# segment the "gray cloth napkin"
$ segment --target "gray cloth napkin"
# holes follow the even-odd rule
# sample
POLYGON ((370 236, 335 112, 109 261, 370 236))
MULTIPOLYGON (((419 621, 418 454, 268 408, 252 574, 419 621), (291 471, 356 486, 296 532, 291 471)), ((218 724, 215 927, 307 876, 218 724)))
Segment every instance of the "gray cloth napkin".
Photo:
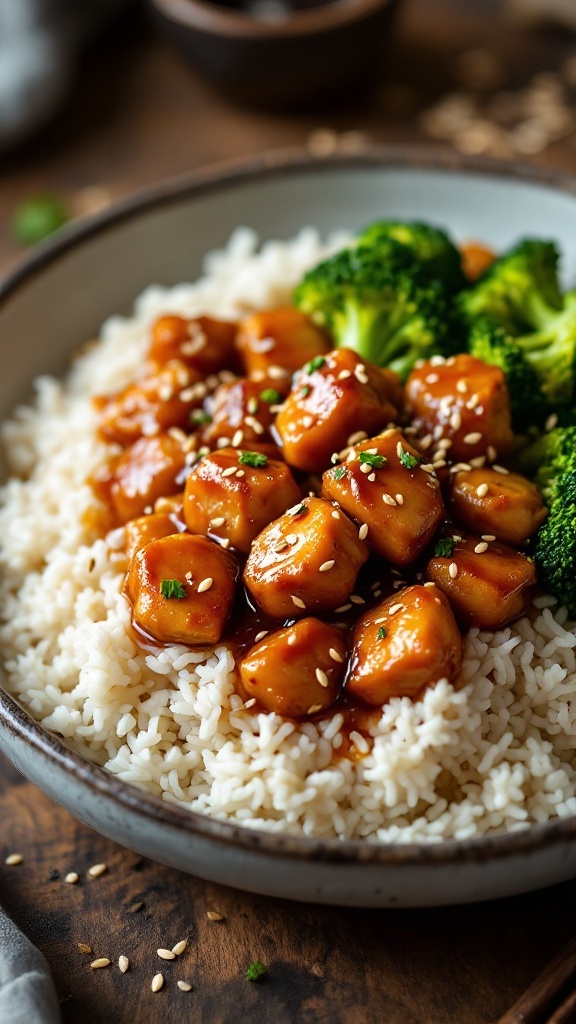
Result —
POLYGON ((40 127, 57 109, 73 81, 75 62, 79 48, 115 13, 128 4, 129 0, 0 0, 0 150, 20 142, 40 127))
POLYGON ((39 951, 22 933, 0 907, 0 1024, 59 1024, 61 1020, 57 996, 45 958, 39 951))

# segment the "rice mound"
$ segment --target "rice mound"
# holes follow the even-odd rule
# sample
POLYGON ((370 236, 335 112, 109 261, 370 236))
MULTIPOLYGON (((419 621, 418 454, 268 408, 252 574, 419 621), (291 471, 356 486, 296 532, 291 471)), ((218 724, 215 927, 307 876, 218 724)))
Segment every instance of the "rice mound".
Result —
POLYGON ((224 250, 208 255, 201 280, 169 289, 150 287, 137 301, 133 320, 116 317, 105 322, 100 341, 78 357, 64 383, 45 377, 37 379, 35 404, 19 408, 1 431, 13 476, 0 492, 0 564, 3 577, 0 638, 8 689, 44 727, 61 735, 69 746, 134 786, 191 809, 256 828, 306 835, 402 842, 465 839, 497 830, 512 830, 576 812, 576 634, 564 611, 549 596, 535 599, 532 614, 493 634, 473 629, 466 636, 464 668, 458 689, 443 679, 414 702, 398 697, 384 707, 370 746, 361 735, 353 736, 360 758, 341 756, 343 716, 334 712, 321 721, 297 724, 270 713, 252 714, 235 692, 234 660, 225 645, 204 653, 177 645, 146 653, 132 639, 130 606, 123 594, 122 530, 99 536, 97 501, 87 480, 106 464, 114 447, 98 441, 90 395, 118 390, 138 375, 146 354, 149 326, 162 312, 237 317, 250 310, 285 302, 303 271, 343 243, 343 235, 323 244, 310 228, 288 243, 268 243, 259 251, 254 233, 240 228, 224 250))

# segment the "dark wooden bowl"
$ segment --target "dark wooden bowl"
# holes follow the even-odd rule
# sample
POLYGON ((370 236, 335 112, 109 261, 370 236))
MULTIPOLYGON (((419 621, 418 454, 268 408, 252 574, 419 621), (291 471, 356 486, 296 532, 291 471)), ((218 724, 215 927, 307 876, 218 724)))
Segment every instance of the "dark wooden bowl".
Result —
POLYGON ((259 21, 241 9, 198 0, 150 0, 153 16, 169 39, 207 78, 238 100, 262 106, 288 106, 321 100, 338 92, 343 96, 348 92, 355 93, 375 80, 384 65, 384 53, 399 0, 329 0, 320 6, 292 10, 282 22, 259 21))

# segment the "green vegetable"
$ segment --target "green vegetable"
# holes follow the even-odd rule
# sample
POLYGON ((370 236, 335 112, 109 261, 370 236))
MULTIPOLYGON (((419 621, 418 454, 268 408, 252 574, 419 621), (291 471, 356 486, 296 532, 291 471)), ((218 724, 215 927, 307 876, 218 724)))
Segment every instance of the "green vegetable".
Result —
POLYGON ((340 480, 344 477, 346 473, 346 469, 343 465, 333 470, 333 475, 336 480, 340 480))
POLYGON ((421 463, 425 460, 421 457, 412 455, 411 453, 405 450, 400 445, 399 460, 403 467, 411 470, 416 468, 421 463))
POLYGON ((377 639, 380 640, 385 639, 387 635, 387 632, 385 627, 382 626, 378 628, 377 639))
POLYGON ((381 469, 388 461, 386 457, 365 451, 361 451, 359 455, 359 460, 361 464, 366 464, 375 469, 381 469))
POLYGON ((436 544, 434 551, 434 557, 438 557, 447 558, 451 556, 456 543, 453 537, 448 536, 439 539, 436 544))
POLYGON ((70 214, 64 203, 57 196, 43 195, 23 201, 17 208, 14 214, 12 222, 12 232, 16 240, 23 245, 32 245, 46 238, 64 225, 70 218, 70 214))
POLYGON ((261 468, 267 466, 268 459, 265 454, 251 451, 241 451, 239 454, 239 464, 248 465, 254 468, 261 468))
POLYGON ((314 358, 304 367, 305 373, 310 374, 320 369, 324 365, 326 361, 323 356, 318 356, 314 358))
POLYGON ((301 392, 302 397, 307 397, 311 390, 309 386, 306 386, 302 387, 301 392))
POLYGON ((197 425, 203 425, 207 424, 211 422, 212 418, 209 414, 200 409, 194 409, 190 414, 190 418, 191 422, 197 425))
POLYGON ((283 401, 283 397, 277 390, 272 388, 269 388, 262 391, 259 396, 261 400, 271 405, 281 404, 283 401))
POLYGON ((411 250, 428 276, 439 281, 449 293, 454 293, 465 287, 466 281, 463 272, 460 252, 443 230, 421 222, 405 222, 390 220, 376 222, 368 226, 360 235, 358 241, 360 245, 380 246, 383 241, 390 238, 402 244, 411 250))
POLYGON ((186 590, 183 584, 177 579, 162 579, 160 589, 162 597, 169 599, 174 599, 181 600, 187 596, 186 590))
POLYGON ((248 981, 253 982, 259 981, 267 972, 267 967, 258 960, 253 960, 247 970, 245 976, 248 981))
POLYGON ((532 425, 542 425, 552 410, 541 389, 541 382, 537 373, 516 341, 506 330, 489 319, 484 317, 473 324, 468 347, 470 354, 492 365, 498 366, 505 374, 509 393, 513 427, 517 432, 522 432, 532 425))
POLYGON ((405 378, 416 361, 436 353, 448 355, 461 349, 461 342, 454 326, 454 318, 443 286, 426 275, 410 249, 391 238, 385 238, 376 246, 361 245, 340 251, 308 272, 297 288, 294 297, 296 305, 331 335, 336 346, 351 348, 362 357, 382 366, 388 366, 405 378))

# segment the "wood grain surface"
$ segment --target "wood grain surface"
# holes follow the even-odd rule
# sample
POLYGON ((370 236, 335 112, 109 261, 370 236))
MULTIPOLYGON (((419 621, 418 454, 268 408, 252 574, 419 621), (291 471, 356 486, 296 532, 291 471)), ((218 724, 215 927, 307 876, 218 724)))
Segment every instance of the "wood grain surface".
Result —
MULTIPOLYGON (((58 989, 65 1024, 159 1024, 189 1021, 211 1024, 490 1024, 506 1011, 574 931, 576 886, 568 884, 517 898, 471 906, 419 911, 348 910, 296 904, 248 895, 191 878, 137 857, 85 828, 26 781, 0 757, 0 902, 48 958, 58 989), (171 947, 182 938, 188 939, 187 951, 171 963, 160 961, 157 947, 171 947), (266 964, 269 972, 259 984, 248 983, 243 974, 254 957, 266 964), (109 869, 100 878, 89 879, 87 868, 102 861, 109 869), (165 976, 165 987, 154 995, 149 986, 158 970, 165 976), (4 857, 18 850, 25 858, 20 866, 6 867, 4 857), (123 976, 116 965, 120 954, 130 957, 130 969, 123 976), (111 966, 91 971, 91 960, 108 956, 111 966), (63 881, 70 870, 82 876, 75 886, 63 881), (192 992, 180 992, 176 980, 191 981, 192 992), (223 921, 209 921, 208 911, 220 912, 223 921), (78 942, 90 945, 93 954, 80 953, 78 942)), ((454 71, 459 55, 471 47, 489 47, 506 67, 507 87, 518 88, 537 72, 553 70, 576 51, 576 38, 561 30, 505 31, 494 19, 495 0, 406 0, 381 87, 361 100, 297 112, 272 113, 238 108, 207 85, 139 19, 124 22, 85 55, 74 92, 62 114, 35 140, 2 160, 0 188, 0 273, 25 253, 10 235, 10 220, 16 204, 28 197, 51 190, 64 197, 76 211, 93 208, 140 187, 202 165, 279 146, 305 143, 316 129, 355 133, 378 142, 427 142, 419 115, 434 97, 456 86, 454 71)), ((572 132, 530 160, 560 170, 576 172, 576 133, 572 132)))

